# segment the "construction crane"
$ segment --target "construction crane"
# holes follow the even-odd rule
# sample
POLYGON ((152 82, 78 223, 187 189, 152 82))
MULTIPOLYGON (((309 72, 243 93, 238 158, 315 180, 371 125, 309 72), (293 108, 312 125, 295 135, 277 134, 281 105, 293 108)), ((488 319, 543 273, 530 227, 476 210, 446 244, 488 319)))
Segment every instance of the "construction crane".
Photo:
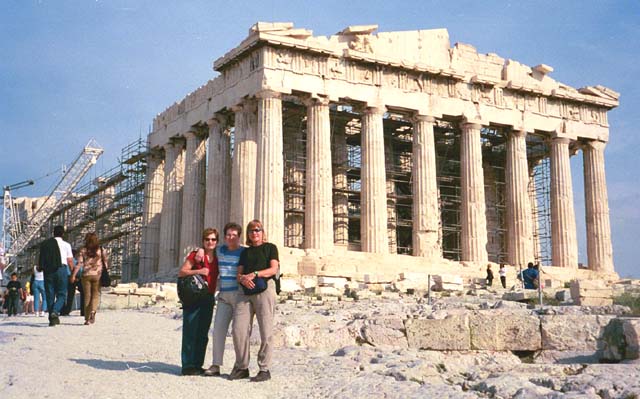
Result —
MULTIPOLYGON (((16 190, 22 188, 36 184, 33 180, 26 180, 21 182, 10 185, 3 186, 4 193, 2 223, 3 221, 2 242, 1 241, 3 250, 10 247, 12 242, 18 237, 21 232, 22 225, 20 221, 20 214, 17 212, 13 203, 12 190, 16 190)), ((0 263, 3 263, 1 258, 0 263)))
MULTIPOLYGON (((17 229, 19 232, 11 241, 9 245, 5 247, 5 254, 8 259, 5 271, 9 271, 16 266, 15 259, 27 246, 36 235, 62 202, 69 196, 80 181, 94 164, 104 151, 97 143, 94 139, 91 139, 71 165, 47 198, 28 221, 23 226, 15 227, 16 221, 14 217, 11 227, 5 225, 4 229, 17 229)), ((11 203, 9 208, 14 209, 11 203)))

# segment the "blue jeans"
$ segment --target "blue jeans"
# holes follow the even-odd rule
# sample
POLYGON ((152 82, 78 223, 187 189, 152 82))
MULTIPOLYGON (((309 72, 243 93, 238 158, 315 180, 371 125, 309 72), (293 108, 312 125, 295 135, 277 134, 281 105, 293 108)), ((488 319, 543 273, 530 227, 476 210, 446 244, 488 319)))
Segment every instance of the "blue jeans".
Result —
POLYGON ((48 310, 46 296, 44 280, 34 280, 33 292, 34 298, 34 311, 37 312, 41 311, 44 312, 48 310), (39 307, 41 303, 41 308, 39 307))
POLYGON ((208 340, 208 334, 212 319, 214 302, 214 296, 211 295, 206 299, 193 306, 183 308, 182 348, 181 352, 182 368, 183 371, 193 368, 200 368, 203 366, 208 340))
POLYGON ((62 265, 55 273, 45 273, 44 278, 44 282, 46 294, 46 300, 48 307, 49 317, 51 318, 52 314, 59 315, 65 303, 67 295, 68 275, 68 269, 66 265, 62 265))

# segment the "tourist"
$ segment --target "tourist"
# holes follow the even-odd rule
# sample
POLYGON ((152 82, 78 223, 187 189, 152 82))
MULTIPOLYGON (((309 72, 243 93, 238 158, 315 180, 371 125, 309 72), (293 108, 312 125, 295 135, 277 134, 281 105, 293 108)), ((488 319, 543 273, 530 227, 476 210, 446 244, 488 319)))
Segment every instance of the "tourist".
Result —
POLYGON ((25 314, 25 315, 29 315, 33 313, 34 313, 34 299, 32 286, 30 282, 31 281, 29 281, 25 283, 25 289, 23 295, 23 310, 25 314))
POLYGON ((71 277, 73 271, 77 265, 77 258, 78 252, 74 249, 72 249, 73 258, 74 264, 70 266, 69 273, 69 282, 67 292, 67 297, 64 305, 61 311, 60 316, 68 316, 72 310, 75 298, 76 288, 80 283, 79 278, 75 281, 71 283, 70 275, 71 277))
POLYGON ((522 273, 522 280, 524 284, 524 289, 536 289, 536 283, 539 275, 532 262, 529 262, 527 268, 522 273))
POLYGON ((486 280, 487 286, 491 287, 492 286, 492 282, 494 278, 493 272, 492 272, 490 264, 487 264, 486 275, 486 280))
POLYGON ((213 315, 214 297, 218 275, 218 265, 215 250, 219 238, 217 229, 208 228, 202 233, 204 255, 200 262, 196 260, 197 251, 192 251, 186 258, 178 273, 178 277, 185 277, 198 274, 205 276, 208 284, 209 295, 194 304, 187 306, 183 304, 182 344, 181 349, 182 375, 204 375, 203 365, 208 341, 208 334, 213 315))
POLYGON ((34 280, 31 289, 32 293, 34 297, 34 310, 37 315, 42 317, 47 310, 47 306, 45 290, 44 285, 44 273, 38 270, 37 266, 34 266, 33 269, 34 280))
POLYGON ((213 357, 211 367, 205 371, 205 376, 220 376, 220 366, 222 366, 227 333, 233 317, 234 308, 239 287, 237 279, 237 272, 240 256, 244 249, 240 244, 240 238, 242 234, 242 227, 235 223, 229 223, 223 227, 225 244, 216 248, 219 272, 219 280, 217 301, 213 332, 213 357))
POLYGON ((67 294, 67 287, 69 279, 67 266, 73 265, 73 256, 70 244, 62 239, 64 232, 64 226, 54 226, 54 237, 43 241, 40 247, 40 251, 38 265, 39 270, 44 271, 44 281, 49 317, 49 326, 54 326, 60 324, 59 315, 65 303, 67 294))
POLYGON ((76 279, 82 267, 82 275, 81 280, 83 288, 84 300, 84 311, 85 325, 95 324, 96 314, 100 301, 100 292, 101 288, 100 279, 103 272, 108 272, 108 257, 106 252, 99 242, 97 235, 93 233, 86 233, 84 247, 79 251, 77 264, 74 268, 71 277, 70 282, 75 285, 76 279), (103 271, 103 265, 106 270, 103 271))
POLYGON ((23 296, 23 292, 22 285, 17 277, 17 273, 13 272, 10 277, 10 280, 7 284, 6 288, 8 293, 6 298, 7 304, 7 312, 8 317, 17 315, 18 303, 19 305, 19 299, 23 296))
POLYGON ((238 292, 233 319, 233 339, 236 358, 234 368, 229 378, 235 380, 249 377, 250 341, 254 314, 257 318, 261 340, 258 356, 259 373, 250 381, 259 382, 271 379, 269 368, 271 361, 273 349, 272 339, 276 296, 275 277, 279 268, 279 262, 278 249, 274 244, 267 242, 267 237, 262 224, 259 220, 254 220, 248 223, 246 231, 248 248, 241 253, 237 275, 238 281, 244 288, 238 292), (262 286, 264 282, 264 290, 258 293, 250 293, 249 290, 256 289, 262 286))
POLYGON ((506 268, 504 264, 502 262, 500 265, 499 271, 499 275, 502 287, 506 289, 506 268))

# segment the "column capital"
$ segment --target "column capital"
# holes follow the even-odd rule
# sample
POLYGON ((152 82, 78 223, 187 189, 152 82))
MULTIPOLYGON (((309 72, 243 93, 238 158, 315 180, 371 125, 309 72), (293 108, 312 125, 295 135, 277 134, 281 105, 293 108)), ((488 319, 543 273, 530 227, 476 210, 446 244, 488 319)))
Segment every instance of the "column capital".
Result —
POLYGON ((479 130, 483 128, 485 124, 483 124, 478 121, 470 121, 466 119, 462 119, 464 120, 460 123, 460 127, 463 129, 472 129, 479 130))
POLYGON ((226 127, 229 121, 229 117, 226 115, 220 113, 216 113, 212 118, 207 120, 206 124, 210 130, 214 127, 218 127, 222 128, 226 127))
POLYGON ((255 93, 255 97, 259 99, 277 98, 281 98, 282 97, 282 93, 272 90, 267 90, 269 89, 265 90, 262 90, 255 93))
POLYGON ((387 112, 387 110, 385 106, 370 106, 366 105, 361 107, 357 107, 359 111, 363 114, 378 115, 382 115, 387 112))
POLYGON ((605 142, 597 140, 586 140, 582 143, 584 147, 589 147, 594 150, 599 151, 604 151, 605 148, 607 144, 607 142, 605 142))
POLYGON ((570 144, 572 141, 572 139, 568 137, 560 136, 552 136, 551 138, 551 142, 555 144, 570 144))
POLYGON ((520 138, 526 138, 526 137, 528 133, 526 130, 522 129, 511 129, 508 134, 520 138))
POLYGON ((169 139, 169 141, 162 146, 164 148, 165 152, 170 151, 177 148, 181 149, 184 145, 186 140, 182 137, 173 137, 169 139))
POLYGON ((420 122, 435 123, 436 121, 436 117, 434 116, 416 113, 414 113, 410 118, 412 122, 420 122))
POLYGON ((257 108, 257 104, 254 98, 243 98, 236 101, 236 104, 229 107, 230 110, 235 113, 244 112, 256 112, 257 108))
POLYGON ((195 139, 201 136, 200 132, 196 129, 193 128, 187 131, 188 132, 183 133, 183 137, 188 141, 195 139))
POLYGON ((310 96, 308 97, 301 98, 301 99, 304 105, 308 107, 313 106, 327 106, 330 104, 330 100, 328 97, 316 96, 310 96))

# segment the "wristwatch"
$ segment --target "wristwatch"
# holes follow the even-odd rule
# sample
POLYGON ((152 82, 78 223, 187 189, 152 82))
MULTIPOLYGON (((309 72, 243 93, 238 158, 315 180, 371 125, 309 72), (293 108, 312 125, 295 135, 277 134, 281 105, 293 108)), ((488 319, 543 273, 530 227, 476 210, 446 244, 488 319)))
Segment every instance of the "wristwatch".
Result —
POLYGON ((254 271, 255 278, 256 277, 258 277, 258 271, 254 271))

